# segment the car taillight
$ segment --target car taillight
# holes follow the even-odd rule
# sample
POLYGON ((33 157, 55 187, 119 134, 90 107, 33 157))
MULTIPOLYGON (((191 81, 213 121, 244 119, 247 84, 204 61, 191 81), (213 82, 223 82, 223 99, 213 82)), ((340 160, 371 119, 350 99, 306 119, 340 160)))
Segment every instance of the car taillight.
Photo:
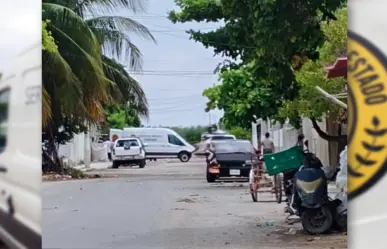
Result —
POLYGON ((113 149, 112 152, 113 155, 115 155, 115 149, 113 149))
POLYGON ((140 154, 142 154, 143 150, 141 147, 139 151, 140 151, 140 154))

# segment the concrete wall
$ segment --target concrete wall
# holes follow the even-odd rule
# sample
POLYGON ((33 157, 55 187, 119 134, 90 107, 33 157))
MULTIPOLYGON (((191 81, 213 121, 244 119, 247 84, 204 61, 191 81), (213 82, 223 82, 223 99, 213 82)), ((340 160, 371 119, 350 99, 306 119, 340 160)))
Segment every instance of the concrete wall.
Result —
MULTIPOLYGON (((261 142, 264 138, 264 136, 266 132, 270 133, 274 143, 276 152, 277 151, 281 151, 289 148, 295 145, 296 143, 298 133, 297 129, 295 129, 289 125, 285 124, 286 125, 282 126, 279 124, 274 124, 276 125, 271 124, 267 121, 261 121, 260 124, 261 127, 260 132, 260 136, 261 142)), ((258 143, 258 139, 254 138, 258 136, 257 133, 256 124, 252 124, 252 142, 255 147, 257 147, 258 143)))
POLYGON ((75 166, 84 164, 87 166, 89 166, 91 162, 91 144, 94 137, 94 141, 98 135, 97 128, 96 126, 90 126, 88 133, 84 133, 76 134, 72 140, 68 143, 64 145, 59 145, 59 156, 62 157, 62 156, 66 158, 70 166, 75 166))
MULTIPOLYGON (((316 131, 314 129, 312 123, 309 119, 304 118, 302 122, 302 131, 299 131, 288 124, 283 125, 282 128, 279 124, 273 125, 266 121, 260 121, 261 129, 261 140, 264 139, 264 134, 269 131, 273 139, 276 151, 280 151, 285 150, 295 145, 297 141, 298 134, 302 132, 307 140, 309 140, 309 144, 310 150, 318 156, 324 165, 330 165, 329 160, 329 151, 328 142, 320 138, 316 131)), ((252 142, 254 146, 257 146, 257 139, 254 137, 257 136, 257 130, 253 128, 257 125, 252 123, 252 142)), ((319 124, 322 130, 326 131, 326 123, 324 119, 324 122, 320 122, 319 124)))
MULTIPOLYGON (((309 148, 311 152, 315 153, 317 157, 319 157, 323 165, 330 165, 329 156, 329 143, 321 138, 319 136, 313 127, 311 120, 304 117, 302 121, 303 133, 305 136, 305 140, 309 140, 309 148)), ((318 123, 322 130, 326 132, 326 122, 324 118, 323 121, 318 123)))

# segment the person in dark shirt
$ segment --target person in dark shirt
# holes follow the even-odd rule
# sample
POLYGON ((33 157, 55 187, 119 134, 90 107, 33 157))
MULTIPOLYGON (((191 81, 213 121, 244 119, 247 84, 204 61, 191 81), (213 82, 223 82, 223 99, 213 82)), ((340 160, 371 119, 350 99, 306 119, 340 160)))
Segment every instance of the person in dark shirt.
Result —
POLYGON ((303 149, 304 147, 304 141, 305 137, 304 134, 299 134, 298 136, 296 145, 300 146, 303 151, 305 149, 303 149))
MULTIPOLYGON (((285 194, 287 196, 291 196, 293 191, 293 190, 290 186, 289 181, 293 179, 298 170, 299 169, 292 169, 294 170, 289 170, 285 172, 283 172, 284 177, 283 178, 283 182, 285 194)), ((303 152, 304 150, 304 141, 305 137, 304 134, 299 134, 297 138, 296 146, 298 146, 300 147, 303 152)), ((300 166, 301 168, 301 165, 300 166)))

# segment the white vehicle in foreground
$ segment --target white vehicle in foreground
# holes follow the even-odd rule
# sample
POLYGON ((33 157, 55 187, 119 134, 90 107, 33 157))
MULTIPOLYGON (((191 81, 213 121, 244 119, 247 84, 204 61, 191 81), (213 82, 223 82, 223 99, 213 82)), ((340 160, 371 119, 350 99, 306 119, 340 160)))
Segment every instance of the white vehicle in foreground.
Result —
POLYGON ((143 144, 139 138, 133 137, 128 138, 121 138, 116 140, 112 152, 113 168, 117 168, 122 165, 132 165, 134 164, 139 166, 139 168, 144 168, 146 164, 146 155, 145 150, 146 144, 143 144))
POLYGON ((41 159, 42 153, 42 142, 41 137, 42 133, 42 104, 42 81, 41 42, 21 53, 16 59, 9 70, 5 70, 0 81, 0 203, 0 241, 4 242, 9 248, 32 249, 41 248, 41 220, 42 206, 41 197, 42 163, 41 159))
MULTIPOLYGON (((172 158, 179 158, 181 162, 188 162, 192 156, 192 152, 195 151, 195 147, 190 144, 182 137, 177 133, 171 129, 167 128, 123 128, 122 138, 129 138, 133 136, 140 138, 142 142, 147 143, 146 150, 146 158, 149 159, 172 158)), ((115 135, 119 135, 116 132, 115 135)))

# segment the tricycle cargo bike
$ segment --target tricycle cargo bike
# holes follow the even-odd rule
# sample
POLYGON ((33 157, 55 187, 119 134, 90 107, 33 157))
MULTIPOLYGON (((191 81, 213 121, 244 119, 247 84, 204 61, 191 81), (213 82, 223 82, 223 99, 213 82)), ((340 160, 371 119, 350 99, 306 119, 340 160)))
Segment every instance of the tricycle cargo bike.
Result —
POLYGON ((264 176, 272 176, 271 184, 272 188, 271 192, 275 195, 275 199, 277 203, 281 203, 284 188, 283 183, 283 178, 282 174, 287 171, 298 169, 303 163, 303 156, 302 151, 299 146, 295 146, 280 152, 267 154, 260 156, 260 160, 252 165, 249 180, 250 193, 254 202, 258 202, 258 193, 264 192, 268 192, 259 189, 263 187, 263 180, 268 177, 264 176))

